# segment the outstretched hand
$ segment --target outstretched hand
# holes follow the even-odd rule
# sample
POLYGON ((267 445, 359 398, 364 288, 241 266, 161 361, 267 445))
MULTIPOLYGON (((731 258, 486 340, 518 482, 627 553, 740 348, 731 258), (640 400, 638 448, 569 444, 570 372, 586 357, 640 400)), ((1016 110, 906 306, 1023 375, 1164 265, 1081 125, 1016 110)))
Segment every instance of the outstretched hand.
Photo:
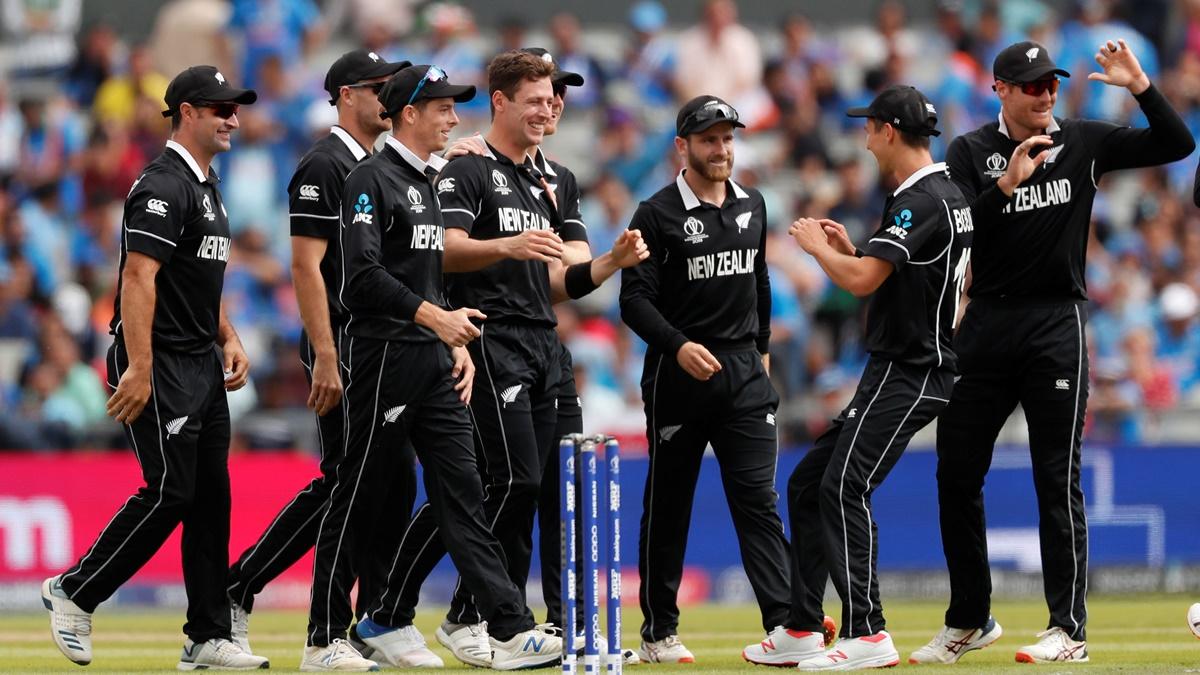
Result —
POLYGON ((1118 39, 1115 43, 1111 40, 1100 46, 1094 58, 1104 71, 1090 73, 1087 79, 1102 82, 1109 85, 1127 88, 1135 95, 1144 92, 1149 86, 1150 82, 1136 57, 1123 39, 1118 39))

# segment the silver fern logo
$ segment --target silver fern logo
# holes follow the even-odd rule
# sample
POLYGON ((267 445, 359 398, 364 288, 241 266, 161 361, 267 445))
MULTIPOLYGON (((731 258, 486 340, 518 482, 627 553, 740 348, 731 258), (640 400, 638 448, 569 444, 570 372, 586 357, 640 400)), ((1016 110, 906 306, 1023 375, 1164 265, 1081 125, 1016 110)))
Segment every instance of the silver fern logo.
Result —
POLYGON ((670 425, 659 428, 659 433, 661 442, 669 442, 673 437, 682 427, 682 425, 670 425))
POLYGON ((165 426, 168 438, 173 435, 178 435, 188 419, 188 416, 183 416, 169 421, 165 426))
POLYGON ((509 403, 514 403, 522 387, 523 386, 519 384, 506 388, 501 392, 501 396, 503 403, 503 407, 506 408, 509 403))
POLYGON ((405 409, 407 405, 401 405, 390 408, 384 412, 384 425, 396 422, 405 409))

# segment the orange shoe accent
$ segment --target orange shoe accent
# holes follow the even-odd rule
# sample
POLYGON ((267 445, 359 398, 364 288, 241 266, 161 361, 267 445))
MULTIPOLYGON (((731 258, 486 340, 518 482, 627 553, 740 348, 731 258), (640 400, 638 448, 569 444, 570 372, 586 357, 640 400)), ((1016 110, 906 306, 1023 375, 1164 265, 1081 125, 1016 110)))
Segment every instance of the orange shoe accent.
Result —
POLYGON ((1021 652, 1017 652, 1015 656, 1015 661, 1021 663, 1036 663, 1033 657, 1025 653, 1021 652))
POLYGON ((695 659, 692 657, 685 657, 678 660, 677 663, 694 663, 695 659))
POLYGON ((802 638, 811 636, 814 633, 811 631, 801 631, 790 629, 785 629, 787 634, 792 637, 797 638, 802 638))
POLYGON ((867 642, 874 643, 879 643, 886 639, 887 635, 882 632, 877 633, 877 634, 869 636, 864 636, 859 638, 867 642))
POLYGON ((836 623, 833 618, 829 616, 825 616, 823 619, 824 645, 828 646, 833 644, 837 637, 837 628, 836 623))

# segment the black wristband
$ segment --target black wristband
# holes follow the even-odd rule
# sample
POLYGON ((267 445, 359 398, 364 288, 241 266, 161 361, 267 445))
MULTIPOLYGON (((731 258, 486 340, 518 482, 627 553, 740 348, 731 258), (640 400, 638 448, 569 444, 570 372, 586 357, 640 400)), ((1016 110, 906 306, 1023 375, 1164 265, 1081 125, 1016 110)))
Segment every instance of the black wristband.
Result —
POLYGON ((568 298, 577 299, 585 296, 598 288, 598 284, 594 283, 591 273, 591 261, 568 266, 565 271, 564 283, 568 298))
POLYGON ((866 255, 864 251, 860 248, 856 247, 854 253, 855 257, 860 258, 864 257, 866 255))

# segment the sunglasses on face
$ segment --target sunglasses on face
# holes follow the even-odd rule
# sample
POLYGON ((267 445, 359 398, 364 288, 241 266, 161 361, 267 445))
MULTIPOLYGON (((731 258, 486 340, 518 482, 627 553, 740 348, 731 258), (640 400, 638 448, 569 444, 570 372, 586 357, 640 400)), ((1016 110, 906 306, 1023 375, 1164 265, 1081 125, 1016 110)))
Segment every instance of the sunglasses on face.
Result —
POLYGON ((447 75, 442 69, 436 66, 430 66, 414 90, 407 103, 408 105, 412 104, 427 82, 437 82, 446 79, 447 75))
POLYGON ((386 81, 380 81, 382 82, 360 83, 345 85, 349 88, 354 89, 368 89, 377 96, 380 94, 386 81))
POLYGON ((738 121, 738 113, 731 106, 721 103, 704 106, 693 112, 685 119, 683 126, 684 129, 690 128, 696 125, 714 120, 722 119, 730 122, 734 122, 738 121))
POLYGON ((201 102, 196 104, 196 107, 209 109, 213 111, 214 116, 226 119, 233 117, 239 112, 239 104, 227 102, 201 102))
POLYGON ((1039 80, 1033 82, 1021 83, 1009 82, 1011 86, 1018 88, 1025 94, 1032 97, 1040 97, 1044 93, 1048 91, 1051 95, 1055 95, 1059 87, 1059 80, 1054 78, 1039 80))

